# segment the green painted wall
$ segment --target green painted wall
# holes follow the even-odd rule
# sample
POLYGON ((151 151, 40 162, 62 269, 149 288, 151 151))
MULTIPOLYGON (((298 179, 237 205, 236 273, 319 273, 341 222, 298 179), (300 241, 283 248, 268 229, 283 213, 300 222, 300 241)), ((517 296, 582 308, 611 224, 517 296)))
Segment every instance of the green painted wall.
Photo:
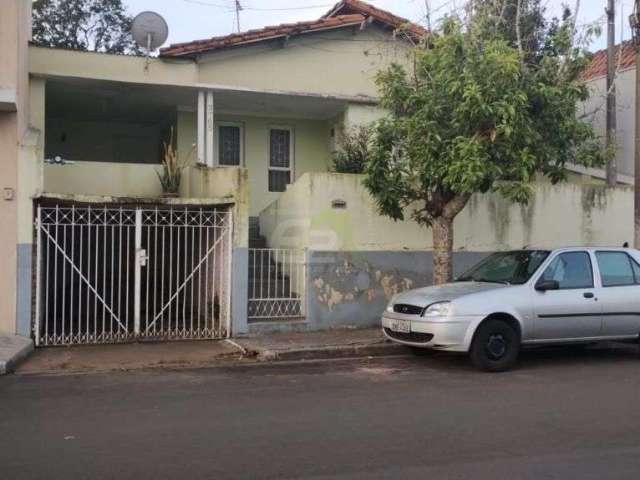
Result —
MULTIPOLYGON (((216 122, 233 122, 243 125, 245 167, 248 171, 249 201, 249 212, 252 216, 256 215, 279 197, 281 193, 268 191, 269 139, 269 127, 288 126, 294 129, 294 180, 307 172, 326 172, 329 168, 331 156, 329 147, 330 139, 330 122, 322 120, 312 120, 290 119, 224 115, 215 115, 216 122)), ((183 158, 189 155, 191 163, 195 162, 195 155, 190 154, 196 141, 195 113, 191 112, 178 112, 178 153, 183 158)))
POLYGON ((294 37, 284 47, 280 40, 253 46, 240 47, 208 55, 199 60, 199 81, 203 83, 282 91, 318 93, 340 95, 357 95, 378 96, 374 80, 377 71, 393 61, 408 62, 409 43, 399 40, 393 40, 391 36, 373 25, 363 31, 356 29, 341 29, 294 37))

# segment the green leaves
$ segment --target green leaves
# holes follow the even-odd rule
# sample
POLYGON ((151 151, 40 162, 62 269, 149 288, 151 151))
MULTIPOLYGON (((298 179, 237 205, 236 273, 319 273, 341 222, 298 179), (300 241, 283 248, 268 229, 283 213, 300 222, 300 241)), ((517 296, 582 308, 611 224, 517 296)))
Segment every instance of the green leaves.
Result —
POLYGON ((137 54, 142 52, 135 43, 130 32, 130 26, 132 19, 127 13, 121 0, 35 0, 33 4, 33 40, 36 44, 53 47, 113 53, 126 53, 137 54))
POLYGON ((557 25, 544 41, 545 48, 538 52, 535 63, 526 64, 520 60, 518 49, 501 34, 477 25, 465 29, 454 19, 448 17, 438 35, 432 36, 429 48, 419 47, 415 53, 415 71, 410 72, 400 65, 394 65, 377 76, 382 105, 388 112, 387 117, 377 124, 366 170, 366 186, 376 200, 380 212, 395 219, 403 219, 403 208, 412 205, 412 217, 422 223, 429 224, 439 217, 453 198, 463 198, 475 192, 496 191, 514 202, 527 202, 531 191, 531 183, 537 173, 549 176, 553 182, 564 179, 566 162, 595 166, 605 159, 591 127, 575 119, 576 104, 586 98, 587 91, 577 78, 585 57, 582 51, 568 46, 566 28, 557 25))

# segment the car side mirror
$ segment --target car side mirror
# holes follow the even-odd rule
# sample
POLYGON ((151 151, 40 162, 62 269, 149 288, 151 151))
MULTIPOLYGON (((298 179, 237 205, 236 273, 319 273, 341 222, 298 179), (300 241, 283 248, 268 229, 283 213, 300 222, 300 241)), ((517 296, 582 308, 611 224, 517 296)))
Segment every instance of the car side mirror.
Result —
POLYGON ((560 288, 559 283, 557 280, 541 280, 537 282, 535 286, 535 290, 542 292, 544 292, 550 290, 557 290, 560 288))

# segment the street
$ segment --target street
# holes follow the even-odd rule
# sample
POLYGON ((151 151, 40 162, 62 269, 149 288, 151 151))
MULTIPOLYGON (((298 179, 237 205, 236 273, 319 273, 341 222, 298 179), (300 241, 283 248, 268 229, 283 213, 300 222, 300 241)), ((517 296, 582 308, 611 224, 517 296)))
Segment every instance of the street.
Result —
POLYGON ((161 370, 83 375, 11 375, 0 379, 0 478, 13 480, 38 478, 203 479, 304 478, 324 479, 435 478, 633 478, 640 467, 640 355, 635 345, 605 349, 546 349, 523 353, 516 370, 496 375, 474 371, 465 357, 446 354, 426 356, 232 366, 184 370, 161 370))

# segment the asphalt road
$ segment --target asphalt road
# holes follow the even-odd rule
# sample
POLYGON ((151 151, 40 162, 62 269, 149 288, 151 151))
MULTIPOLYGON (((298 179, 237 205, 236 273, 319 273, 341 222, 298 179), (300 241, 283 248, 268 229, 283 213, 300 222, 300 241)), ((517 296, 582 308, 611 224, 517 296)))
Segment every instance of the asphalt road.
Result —
POLYGON ((11 376, 0 378, 0 478, 13 480, 39 478, 201 479, 308 478, 320 479, 443 478, 569 478, 592 479, 637 477, 640 466, 640 355, 636 346, 627 346, 615 349, 590 351, 550 350, 525 353, 517 370, 501 374, 476 373, 464 358, 443 354, 422 358, 390 358, 167 371, 66 376, 11 376))

